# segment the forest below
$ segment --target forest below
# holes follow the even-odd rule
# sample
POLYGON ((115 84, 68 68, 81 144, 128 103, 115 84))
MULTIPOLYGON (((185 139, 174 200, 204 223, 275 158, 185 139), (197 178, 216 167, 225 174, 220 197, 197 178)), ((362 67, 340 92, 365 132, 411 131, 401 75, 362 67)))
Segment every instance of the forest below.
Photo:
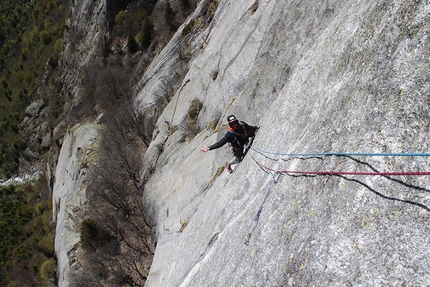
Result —
POLYGON ((24 151, 28 148, 36 150, 40 148, 28 146, 26 138, 20 134, 20 125, 25 115, 24 111, 31 102, 41 97, 49 108, 49 115, 48 122, 52 127, 56 119, 61 112, 63 103, 60 93, 61 85, 54 76, 43 83, 43 77, 48 70, 55 70, 58 64, 59 53, 63 50, 64 44, 62 39, 65 27, 65 20, 68 10, 69 0, 35 1, 18 0, 20 1, 5 0, 1 2, 0 11, 0 116, 0 176, 5 179, 18 174, 19 160, 21 156, 25 156, 24 151))
MULTIPOLYGON (((101 124, 107 127, 101 137, 105 142, 100 151, 100 161, 118 158, 111 167, 129 174, 131 181, 126 180, 118 186, 112 186, 111 178, 102 167, 91 172, 92 176, 104 179, 96 182, 90 187, 100 208, 93 211, 82 224, 81 237, 83 250, 87 253, 86 261, 94 267, 75 284, 82 285, 112 281, 127 283, 133 282, 141 285, 146 280, 147 270, 142 273, 134 266, 125 265, 130 255, 139 257, 143 253, 151 262, 154 248, 146 243, 150 231, 138 202, 141 195, 138 185, 140 178, 131 178, 139 173, 140 157, 136 158, 131 171, 127 171, 123 165, 133 158, 136 145, 147 146, 151 135, 142 130, 144 121, 132 111, 134 66, 122 67, 118 64, 125 55, 132 55, 140 52, 147 65, 192 11, 196 1, 183 0, 175 2, 175 9, 169 3, 157 6, 157 1, 122 1, 122 6, 117 8, 110 31, 110 38, 105 47, 100 47, 99 57, 103 60, 103 64, 83 67, 86 72, 82 83, 87 95, 85 99, 86 113, 83 118, 67 118, 69 126, 94 115, 96 106, 107 115, 101 124), (113 257, 114 267, 94 259, 96 255, 106 251, 111 246, 119 246, 119 242, 127 242, 125 254, 105 254, 113 257), (135 135, 124 144, 112 131, 135 135), (117 213, 111 215, 114 220, 104 222, 103 218, 113 207, 117 213), (126 148, 126 154, 111 149, 112 143, 126 148), (118 268, 115 278, 105 276, 105 271, 118 268), (123 237, 123 229, 132 227, 136 230, 123 237), (106 194, 96 194, 100 186, 105 186, 106 194), (117 48, 125 43, 125 50, 117 48), (109 206, 116 202, 120 206, 109 206), (140 240, 146 244, 136 244, 140 240)), ((59 61, 65 48, 66 19, 70 16, 70 0, 4 0, 0 7, 0 179, 4 180, 19 175, 20 161, 30 162, 39 160, 53 147, 41 145, 42 138, 34 138, 33 132, 22 129, 27 107, 36 101, 40 102, 44 113, 39 124, 47 126, 51 132, 68 111, 63 110, 67 97, 61 77, 62 72, 59 61), (33 158, 34 153, 40 158, 33 158)), ((0 286, 42 286, 56 284, 56 263, 54 246, 55 226, 52 217, 52 184, 42 176, 38 181, 20 186, 1 187, 0 222, 2 239, 0 243, 1 255, 0 286)), ((51 140, 52 146, 58 148, 60 144, 51 140)), ((191 32, 191 25, 186 31, 191 32)))

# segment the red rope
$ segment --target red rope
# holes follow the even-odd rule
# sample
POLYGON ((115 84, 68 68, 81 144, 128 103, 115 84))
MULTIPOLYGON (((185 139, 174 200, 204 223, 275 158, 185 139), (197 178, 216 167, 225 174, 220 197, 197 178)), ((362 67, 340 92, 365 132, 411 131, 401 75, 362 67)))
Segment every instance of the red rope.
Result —
POLYGON ((430 175, 430 172, 407 172, 397 171, 389 172, 391 171, 385 172, 377 172, 379 171, 371 172, 367 171, 363 172, 358 171, 354 172, 342 171, 300 171, 280 170, 276 170, 268 167, 258 162, 254 157, 250 151, 249 153, 251 157, 258 166, 265 170, 280 174, 286 174, 309 175, 358 175, 381 176, 423 176, 430 175))

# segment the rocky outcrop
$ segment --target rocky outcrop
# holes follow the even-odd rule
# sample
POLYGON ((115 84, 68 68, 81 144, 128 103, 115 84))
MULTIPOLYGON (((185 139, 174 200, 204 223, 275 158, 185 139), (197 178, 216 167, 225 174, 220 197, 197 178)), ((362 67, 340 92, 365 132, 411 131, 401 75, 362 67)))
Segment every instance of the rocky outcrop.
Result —
MULTIPOLYGON (((59 62, 61 68, 64 72, 61 82, 69 84, 65 89, 65 93, 69 96, 66 100, 70 102, 82 83, 83 69, 88 67, 97 56, 100 56, 101 50, 108 36, 108 24, 106 18, 106 1, 100 1, 80 0, 71 5, 70 17, 67 22, 67 26, 65 36, 65 41, 66 45, 65 50, 59 62)), ((65 111, 70 109, 66 106, 65 111)))
MULTIPOLYGON (((72 271, 78 267, 79 262, 76 258, 77 245, 80 240, 80 222, 85 213, 87 169, 88 169, 87 160, 93 150, 91 149, 98 135, 97 124, 89 123, 79 123, 75 125, 65 117, 65 119, 56 126, 52 134, 53 139, 62 143, 61 149, 55 169, 52 173, 53 189, 53 218, 56 223, 55 238, 55 247, 58 267, 57 272, 59 286, 69 286, 72 271)), ((65 38, 66 48, 59 62, 60 67, 63 71, 62 82, 66 84, 64 93, 68 96, 65 111, 74 111, 73 107, 79 105, 81 87, 84 68, 88 67, 99 54, 108 32, 108 27, 106 19, 106 1, 89 1, 83 0, 74 2, 71 6, 70 16, 68 20, 65 38)))
MULTIPOLYGON (((429 5, 424 1, 221 1, 210 24, 187 38, 193 51, 187 74, 173 81, 179 89, 159 118, 154 139, 146 155, 142 173, 147 179, 144 190, 144 201, 156 227, 157 248, 146 286, 215 286, 364 285, 429 285, 428 259, 429 184, 426 177, 340 176, 298 176, 264 173, 251 156, 247 156, 233 175, 216 173, 229 157, 228 147, 202 154, 200 147, 214 142, 224 134, 226 114, 234 114, 251 124, 260 123, 262 127, 254 143, 255 148, 276 153, 309 153, 333 151, 358 152, 422 152, 428 150, 429 118, 427 111, 429 80, 429 5), (197 118, 202 131, 190 141, 184 141, 188 108, 195 98, 204 104, 197 118), (168 132, 171 125, 181 127, 174 133, 168 132), (213 121, 222 128, 214 134, 213 121), (251 230, 249 245, 243 243, 251 230), (254 216, 262 206, 258 222, 254 216)), ((251 150, 256 161, 274 170, 351 171, 428 171, 430 166, 427 157, 350 157, 287 158, 275 161, 280 155, 262 156, 251 150)), ((170 78, 178 56, 170 53, 180 41, 177 35, 143 77, 145 85, 136 100, 139 109, 145 110, 163 79, 170 78)))
POLYGON ((55 239, 55 247, 58 266, 58 286, 69 286, 71 274, 79 262, 76 257, 77 244, 80 242, 80 224, 85 214, 85 204, 87 200, 86 187, 87 174, 89 166, 90 159, 95 149, 94 144, 98 135, 97 125, 93 124, 83 124, 72 129, 65 138, 62 147, 55 172, 55 181, 53 189, 53 207, 54 221, 56 222, 55 239))

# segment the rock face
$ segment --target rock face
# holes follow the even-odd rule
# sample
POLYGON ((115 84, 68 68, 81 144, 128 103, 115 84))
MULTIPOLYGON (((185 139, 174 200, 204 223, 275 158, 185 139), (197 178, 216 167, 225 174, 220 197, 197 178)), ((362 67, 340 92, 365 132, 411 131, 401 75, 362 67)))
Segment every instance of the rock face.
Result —
MULTIPOLYGON (((142 167, 143 201, 154 226, 157 248, 146 286, 377 286, 430 285, 429 239, 430 191, 428 176, 387 176, 341 175, 300 176, 272 171, 430 171, 428 157, 348 156, 288 157, 293 153, 350 152, 374 153, 391 152, 424 152, 429 150, 430 6, 427 1, 351 0, 339 1, 221 0, 202 0, 191 18, 196 21, 191 33, 182 35, 185 24, 150 65, 139 82, 135 109, 158 119, 152 142, 146 153, 142 167), (226 130, 226 116, 231 113, 250 124, 262 124, 250 152, 232 175, 220 171, 231 155, 227 146, 204 154, 199 149, 221 138, 226 130), (196 102, 202 105, 192 117, 190 108, 196 102), (169 100, 166 107, 156 104, 169 100), (200 129, 198 133, 192 126, 194 122, 200 129), (176 93, 169 98, 170 89, 176 93)), ((54 217, 57 221, 56 250, 59 266, 59 286, 68 286, 70 267, 75 264, 74 249, 79 239, 79 229, 74 220, 84 213, 87 162, 98 134, 96 124, 78 124, 70 130, 60 123, 54 135, 65 136, 55 173, 54 198, 54 217)), ((66 39, 67 45, 61 65, 71 96, 77 96, 82 79, 81 69, 93 61, 108 32, 109 10, 105 1, 81 0, 73 5, 66 39)), ((36 105, 28 113, 37 113, 40 108, 36 105)), ((128 2, 118 0, 109 3, 119 5, 128 2)))
POLYGON ((65 36, 66 47, 63 56, 60 60, 60 68, 64 70, 62 81, 70 85, 66 88, 72 97, 76 94, 82 83, 82 75, 84 67, 88 67, 91 63, 97 57, 101 47, 103 46, 105 40, 108 36, 108 23, 106 17, 106 1, 77 0, 71 7, 70 16, 68 20, 65 36))
MULTIPOLYGON (((345 152, 428 152, 429 126, 428 97, 430 69, 430 5, 425 1, 313 1, 221 1, 210 23, 196 30, 184 40, 178 33, 148 69, 141 82, 145 84, 136 99, 137 108, 143 111, 151 104, 167 78, 179 88, 159 118, 154 139, 145 157, 142 173, 148 180, 144 187, 144 202, 156 227, 157 249, 146 286, 321 286, 430 285, 429 258, 430 185, 426 176, 297 176, 264 172, 255 162, 275 170, 306 171, 430 171, 428 157, 393 157, 335 156, 298 158, 281 156, 288 153, 345 152), (231 157, 227 147, 205 153, 198 151, 202 146, 211 144, 224 135, 227 114, 233 114, 251 124, 262 124, 253 147, 272 153, 265 157, 252 150, 232 176, 224 172, 217 177, 215 172, 231 157), (184 141, 190 104, 195 98, 204 104, 197 118, 202 131, 190 141, 184 141), (190 44, 192 56, 185 77, 177 77, 178 45, 190 44), (222 126, 216 134, 210 126, 215 122, 222 126), (180 128, 172 135, 168 130, 172 125, 180 128), (250 231, 249 245, 243 244, 250 231), (259 218, 254 216, 262 206, 259 218)), ((202 1, 199 7, 203 12, 209 1, 202 1)))
POLYGON ((88 160, 93 151, 92 147, 98 135, 97 126, 94 124, 86 124, 75 127, 65 138, 59 157, 57 167, 55 173, 55 180, 53 198, 53 210, 56 227, 55 247, 58 265, 58 282, 59 286, 69 286, 71 269, 77 262, 75 251, 77 243, 80 241, 80 222, 85 213, 85 203, 87 199, 86 191, 86 178, 88 166, 88 160))
MULTIPOLYGON (((80 239, 80 222, 85 213, 86 192, 87 158, 91 152, 90 148, 96 139, 98 134, 96 124, 88 123, 80 123, 68 131, 67 123, 63 121, 54 129, 53 138, 57 140, 62 139, 62 145, 58 161, 54 171, 55 179, 53 190, 53 217, 56 224, 55 248, 57 259, 57 274, 59 286, 70 286, 70 273, 77 262, 75 251, 80 239)), ((89 65, 96 57, 108 30, 106 18, 106 1, 95 1, 80 0, 71 5, 70 17, 68 21, 65 38, 66 48, 60 61, 60 67, 63 71, 63 81, 69 85, 66 89, 71 97, 68 101, 72 104, 77 97, 82 81, 83 68, 89 65)))

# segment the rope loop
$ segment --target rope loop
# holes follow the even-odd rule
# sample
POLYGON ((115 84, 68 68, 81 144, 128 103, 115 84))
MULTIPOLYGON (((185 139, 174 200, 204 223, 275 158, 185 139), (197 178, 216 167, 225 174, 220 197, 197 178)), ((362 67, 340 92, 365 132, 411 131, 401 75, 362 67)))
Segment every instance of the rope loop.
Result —
MULTIPOLYGON (((363 171, 304 171, 284 170, 280 170, 274 169, 264 165, 258 161, 256 159, 251 153, 249 153, 254 162, 263 170, 267 173, 281 174, 294 175, 356 175, 379 176, 426 176, 430 175, 430 171, 363 171)), ((430 153, 380 153, 376 154, 364 153, 319 153, 317 154, 282 154, 283 156, 302 157, 313 157, 330 156, 334 155, 339 156, 339 155, 346 156, 430 156, 430 153)), ((265 152, 255 148, 251 147, 251 149, 260 153, 265 153, 276 154, 271 152, 265 152)), ((268 158, 272 160, 274 159, 268 158)), ((267 157, 263 154, 267 158, 267 157)))
POLYGON ((358 156, 375 157, 379 156, 398 157, 404 156, 407 157, 415 157, 419 156, 426 157, 430 156, 430 152, 416 152, 394 153, 367 153, 345 152, 333 152, 311 153, 284 153, 268 151, 262 150, 257 148, 251 147, 254 151, 264 154, 269 154, 282 156, 289 157, 310 157, 333 156, 358 156))
POLYGON ((278 181, 279 177, 284 174, 291 176, 295 176, 299 175, 304 176, 331 175, 348 175, 391 176, 421 176, 430 175, 430 171, 355 171, 302 171, 290 170, 274 169, 267 166, 258 161, 251 152, 251 149, 259 153, 270 160, 274 161, 278 161, 278 159, 272 159, 264 154, 273 154, 292 157, 309 157, 320 158, 324 156, 430 156, 430 153, 344 153, 334 152, 328 153, 298 154, 283 154, 264 151, 255 148, 248 144, 248 152, 252 159, 257 165, 261 169, 272 177, 272 180, 267 190, 263 200, 249 227, 247 235, 245 239, 245 245, 249 245, 252 234, 257 226, 264 205, 273 187, 278 181))
POLYGON ((255 148, 249 143, 247 150, 252 159, 257 165, 261 169, 272 177, 271 183, 267 189, 265 196, 261 204, 250 225, 245 241, 245 245, 249 245, 251 236, 257 225, 264 205, 272 189, 277 182, 280 176, 284 174, 291 176, 299 175, 304 176, 331 175, 355 175, 378 176, 426 176, 430 175, 430 171, 370 171, 304 171, 286 170, 274 169, 262 164, 255 158, 251 152, 251 150, 255 151, 271 161, 277 161, 280 159, 273 159, 265 154, 277 155, 286 157, 309 158, 317 158, 321 159, 325 156, 374 156, 388 156, 392 157, 405 156, 430 156, 430 152, 416 153, 359 153, 337 152, 315 153, 298 153, 294 154, 290 153, 281 153, 266 151, 255 148))

